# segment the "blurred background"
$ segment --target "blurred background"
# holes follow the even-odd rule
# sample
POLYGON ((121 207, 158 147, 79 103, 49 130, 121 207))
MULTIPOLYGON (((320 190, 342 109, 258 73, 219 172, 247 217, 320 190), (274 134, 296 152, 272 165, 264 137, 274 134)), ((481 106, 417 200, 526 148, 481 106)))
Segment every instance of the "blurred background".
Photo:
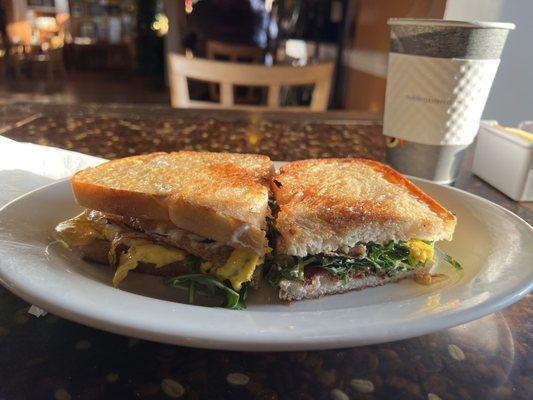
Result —
MULTIPOLYGON (((350 110, 382 112, 385 94, 389 29, 386 22, 389 17, 435 18, 515 22, 518 28, 509 35, 501 63, 483 118, 497 118, 501 123, 512 124, 530 118, 533 101, 533 76, 530 72, 533 54, 531 17, 533 13, 533 1, 527 0, 251 0, 0 0, 0 104, 19 102, 74 103, 151 103, 170 104, 172 77, 167 67, 167 54, 182 54, 187 60, 198 59, 241 64, 304 66, 325 63, 333 64, 333 73, 327 77, 331 86, 327 103, 327 110, 350 110)), ((190 99, 216 102, 220 97, 220 88, 214 84, 188 79, 190 99)), ((285 105, 309 105, 313 87, 283 87, 279 101, 285 105)), ((235 102, 244 105, 266 104, 267 95, 263 87, 235 88, 235 102)))

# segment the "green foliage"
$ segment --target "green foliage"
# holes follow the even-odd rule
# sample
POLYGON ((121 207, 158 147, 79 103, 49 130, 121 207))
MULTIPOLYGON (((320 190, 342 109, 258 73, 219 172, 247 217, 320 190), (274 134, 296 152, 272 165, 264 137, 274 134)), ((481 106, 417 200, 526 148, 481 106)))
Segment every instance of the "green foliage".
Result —
POLYGON ((277 255, 266 259, 265 264, 267 271, 267 280, 273 287, 277 287, 280 281, 285 279, 290 280, 304 281, 304 267, 311 264, 316 267, 324 269, 346 282, 350 276, 360 271, 371 274, 394 276, 399 273, 413 269, 421 265, 410 257, 410 250, 406 242, 390 242, 384 245, 369 242, 365 245, 366 253, 363 257, 343 255, 325 254, 318 254, 301 258, 283 255, 277 255))
POLYGON ((461 265, 456 259, 444 252, 440 249, 436 247, 437 254, 446 262, 452 266, 457 270, 462 270, 462 266, 461 265))
POLYGON ((242 290, 238 292, 234 290, 216 278, 206 274, 196 273, 179 276, 169 279, 168 282, 171 286, 181 288, 188 290, 190 304, 195 304, 197 292, 198 293, 209 296, 218 297, 222 297, 225 301, 219 306, 230 309, 242 309, 246 308, 245 302, 247 295, 247 287, 244 285, 242 290))

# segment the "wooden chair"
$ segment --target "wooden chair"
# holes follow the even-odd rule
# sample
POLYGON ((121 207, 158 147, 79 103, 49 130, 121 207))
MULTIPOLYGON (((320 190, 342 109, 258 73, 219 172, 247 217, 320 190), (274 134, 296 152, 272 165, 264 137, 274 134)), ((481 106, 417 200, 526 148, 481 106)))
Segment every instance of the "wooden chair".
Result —
MULTIPOLYGON (((264 64, 265 58, 265 52, 262 48, 255 46, 237 44, 208 40, 206 43, 206 57, 211 60, 258 64, 264 64)), ((260 101, 265 92, 256 88, 249 87, 242 93, 236 90, 234 94, 236 97, 234 100, 240 103, 249 104, 260 101)), ((216 101, 220 101, 220 95, 218 85, 214 84, 209 84, 209 92, 210 100, 216 101)))
POLYGON ((322 111, 327 109, 330 91, 333 68, 333 64, 320 64, 302 67, 279 66, 267 67, 267 66, 215 61, 204 59, 189 58, 176 54, 169 54, 168 60, 171 103, 173 107, 182 108, 239 108, 259 110, 285 110, 290 111, 299 110, 322 111), (315 85, 310 106, 286 107, 280 107, 279 103, 280 89, 284 86, 301 86, 304 85, 315 85), (221 101, 217 103, 190 99, 187 78, 220 84, 221 101), (235 85, 241 86, 268 87, 267 105, 242 105, 234 103, 233 89, 235 85))
POLYGON ((208 40, 206 44, 206 54, 208 59, 215 60, 223 59, 224 61, 237 62, 244 62, 256 64, 264 64, 265 52, 262 48, 253 46, 235 44, 208 40))

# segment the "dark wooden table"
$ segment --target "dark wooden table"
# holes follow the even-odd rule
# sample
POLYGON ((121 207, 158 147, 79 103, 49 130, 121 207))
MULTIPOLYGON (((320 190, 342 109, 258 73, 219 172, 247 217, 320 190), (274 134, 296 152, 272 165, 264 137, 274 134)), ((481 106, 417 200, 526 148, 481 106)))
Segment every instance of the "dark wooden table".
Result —
MULTIPOLYGON (((528 399, 533 395, 533 372, 532 341, 533 303, 531 295, 505 310, 464 325, 417 338, 391 343, 342 350, 284 353, 246 353, 200 350, 141 341, 85 327, 51 315, 37 319, 27 314, 28 304, 2 288, 0 292, 0 399, 64 399, 135 398, 158 399, 172 398, 203 399, 233 398, 270 399, 528 399)), ((0 134, 13 139, 70 149, 108 158, 114 158, 147 152, 186 149, 221 151, 262 152, 275 160, 292 160, 311 157, 354 156, 380 159, 384 156, 380 122, 372 115, 335 113, 321 114, 253 114, 241 112, 187 111, 150 106, 142 107, 111 105, 57 106, 59 105, 23 105, 0 106, 0 134)), ((469 168, 471 152, 462 169, 457 186, 501 204, 531 223, 533 219, 532 204, 514 202, 472 175, 469 168)))

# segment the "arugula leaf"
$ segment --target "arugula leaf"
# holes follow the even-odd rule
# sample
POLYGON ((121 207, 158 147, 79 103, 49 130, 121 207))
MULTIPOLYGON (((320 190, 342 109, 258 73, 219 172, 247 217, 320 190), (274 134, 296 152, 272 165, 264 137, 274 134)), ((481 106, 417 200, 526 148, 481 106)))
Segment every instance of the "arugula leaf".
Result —
POLYGON ((456 269, 458 270, 462 270, 462 267, 460 263, 455 259, 449 255, 445 253, 444 252, 444 257, 445 261, 449 263, 451 265, 456 269))
POLYGON ((171 278, 167 282, 172 286, 187 289, 189 294, 189 303, 194 305, 195 299, 195 294, 199 293, 207 295, 224 297, 224 301, 221 305, 221 307, 232 309, 242 309, 246 308, 245 302, 247 295, 247 287, 244 285, 242 290, 238 292, 229 287, 217 279, 211 276, 197 273, 198 274, 189 274, 171 278))
POLYGON ((268 283, 273 287, 277 287, 279 281, 283 279, 301 281, 303 282, 305 278, 304 273, 304 267, 314 261, 314 258, 310 258, 306 259, 293 257, 282 254, 277 254, 275 255, 267 255, 264 265, 268 271, 266 275, 268 283))
POLYGON ((461 270, 463 269, 460 263, 456 259, 449 255, 439 248, 435 246, 435 249, 439 257, 449 264, 457 270, 461 270))
POLYGON ((440 252, 443 256, 445 261, 457 270, 459 271, 463 269, 460 262, 448 254, 440 250, 440 252))
MULTIPOLYGON (((366 253, 362 258, 345 255, 319 254, 301 258, 284 255, 269 256, 265 261, 265 268, 267 280, 271 286, 278 287, 281 280, 290 280, 305 281, 304 267, 311 264, 315 267, 324 269, 336 276, 345 283, 354 274, 361 271, 367 273, 390 276, 414 269, 424 264, 411 256, 411 251, 407 243, 402 241, 396 243, 391 241, 383 245, 371 242, 365 244, 366 253)), ((458 270, 462 269, 461 264, 456 260, 436 247, 435 248, 438 254, 448 263, 458 270)), ((433 246, 433 242, 425 242, 433 246)))
POLYGON ((203 260, 202 258, 189 253, 190 254, 187 254, 185 259, 184 262, 185 265, 188 269, 190 273, 194 273, 194 272, 198 271, 199 268, 203 260))
POLYGON ((195 281, 190 281, 188 288, 188 302, 191 304, 195 303, 194 302, 196 289, 195 285, 196 287, 195 281))
POLYGON ((366 273, 371 273, 382 274, 391 276, 418 266, 418 263, 409 260, 410 251, 406 243, 402 242, 398 243, 390 242, 384 245, 382 245, 371 242, 366 245, 366 254, 363 258, 351 257, 336 257, 332 256, 326 257, 319 255, 320 266, 339 277, 345 284, 351 275, 358 271, 362 271, 366 273))
POLYGON ((364 257, 350 256, 344 255, 340 256, 321 254, 314 255, 301 258, 283 255, 269 257, 264 261, 267 272, 267 281, 276 288, 281 280, 291 280, 304 281, 304 267, 310 264, 326 270, 346 283, 351 275, 359 271, 376 274, 392 276, 417 267, 421 264, 410 257, 410 250, 406 242, 390 242, 384 245, 370 242, 365 245, 366 251, 364 257))

